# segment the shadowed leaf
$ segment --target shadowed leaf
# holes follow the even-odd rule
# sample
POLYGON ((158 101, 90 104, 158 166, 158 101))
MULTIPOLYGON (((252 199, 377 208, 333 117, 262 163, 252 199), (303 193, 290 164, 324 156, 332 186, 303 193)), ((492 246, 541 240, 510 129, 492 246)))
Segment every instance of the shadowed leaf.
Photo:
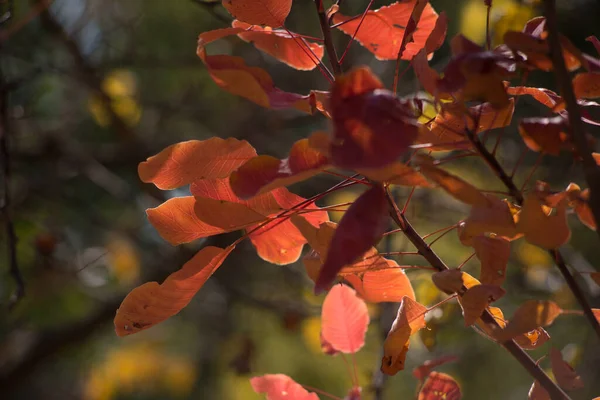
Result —
POLYGON ((479 319, 484 311, 489 305, 490 303, 495 301, 502 297, 505 293, 505 290, 497 286, 483 284, 479 285, 476 285, 468 289, 460 299, 459 302, 463 310, 463 314, 466 326, 471 326, 479 319))
POLYGON ((519 307, 510 320, 505 329, 499 331, 496 335, 496 339, 501 342, 511 339, 517 336, 531 331, 539 327, 543 327, 549 325, 562 313, 562 309, 555 303, 551 301, 529 300, 524 303, 519 307))
POLYGON ((434 371, 430 373, 418 394, 418 400, 459 400, 462 396, 460 388, 457 382, 450 376, 446 374, 434 371))
POLYGON ((585 386, 581 378, 576 372, 571 365, 564 360, 560 351, 553 347, 550 351, 550 357, 553 374, 560 387, 569 391, 581 389, 585 386))
POLYGON ((510 255, 510 242, 504 238, 498 237, 490 237, 481 235, 473 238, 473 245, 477 257, 480 261, 481 265, 481 271, 479 280, 484 284, 488 284, 497 286, 501 286, 504 282, 506 277, 506 270, 510 255))
POLYGON ((425 379, 432 371, 435 368, 450 362, 458 361, 459 358, 456 356, 444 356, 431 360, 427 360, 421 365, 417 367, 413 370, 413 376, 417 379, 421 381, 425 379))

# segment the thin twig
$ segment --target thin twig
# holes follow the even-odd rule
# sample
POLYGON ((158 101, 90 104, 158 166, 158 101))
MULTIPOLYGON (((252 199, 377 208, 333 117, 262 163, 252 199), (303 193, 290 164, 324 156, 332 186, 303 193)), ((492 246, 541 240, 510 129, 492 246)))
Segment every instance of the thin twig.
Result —
MULTIPOLYGON (((554 260, 558 268, 570 289, 577 300, 592 327, 600 339, 600 324, 594 315, 590 305, 583 291, 574 278, 566 264, 561 254, 558 250, 548 250, 549 253, 554 260)), ((466 131, 467 135, 475 147, 492 170, 501 180, 507 188, 517 204, 522 205, 524 201, 522 190, 519 190, 512 179, 505 171, 498 161, 487 149, 473 132, 467 129, 466 131)))
POLYGON ((584 175, 590 191, 590 197, 589 204, 597 227, 596 231, 600 237, 600 166, 597 165, 591 153, 580 111, 569 74, 565 65, 558 27, 555 0, 544 0, 546 23, 549 47, 556 79, 561 91, 561 95, 565 101, 568 114, 569 126, 571 136, 578 154, 582 160, 584 175))
MULTIPOLYGON (((439 271, 443 271, 449 269, 442 259, 432 250, 412 226, 404 214, 400 212, 395 202, 388 189, 386 189, 388 203, 391 209, 390 216, 403 231, 406 236, 424 258, 435 268, 439 271)), ((568 395, 554 382, 547 375, 523 349, 512 340, 501 343, 513 356, 532 376, 536 380, 543 386, 550 395, 552 399, 570 399, 568 395)), ((495 318, 486 310, 481 317, 486 324, 499 326, 495 318)))
POLYGON ((17 257, 17 238, 10 210, 11 201, 10 190, 10 165, 9 132, 8 99, 9 93, 5 78, 2 70, 0 70, 0 159, 2 179, 1 185, 0 212, 4 221, 6 237, 9 271, 15 282, 16 286, 15 290, 9 302, 9 309, 13 308, 16 304, 25 294, 25 283, 19 268, 17 257))
MULTIPOLYGON (((331 31, 327 17, 324 9, 323 0, 315 0, 315 4, 316 6, 323 35, 324 43, 330 62, 334 75, 339 75, 342 73, 342 69, 341 65, 338 61, 336 50, 332 38, 331 31)), ((336 78, 332 75, 333 80, 336 78)))

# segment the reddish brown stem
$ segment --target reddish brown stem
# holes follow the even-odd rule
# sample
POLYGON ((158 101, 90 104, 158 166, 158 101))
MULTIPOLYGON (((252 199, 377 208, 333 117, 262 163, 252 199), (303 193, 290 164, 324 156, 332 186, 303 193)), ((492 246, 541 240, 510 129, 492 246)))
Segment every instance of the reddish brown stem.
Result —
POLYGON ((334 75, 340 75, 342 72, 341 64, 338 61, 336 50, 333 42, 330 28, 328 20, 324 9, 323 0, 315 0, 315 3, 323 36, 325 49, 326 49, 334 75))

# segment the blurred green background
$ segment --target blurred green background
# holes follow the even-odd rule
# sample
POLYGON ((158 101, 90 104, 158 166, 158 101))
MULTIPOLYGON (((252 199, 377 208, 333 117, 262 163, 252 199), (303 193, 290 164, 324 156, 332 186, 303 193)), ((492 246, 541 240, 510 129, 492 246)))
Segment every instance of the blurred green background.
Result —
MULTIPOLYGON (((319 345, 319 310, 323 297, 315 296, 301 263, 284 267, 264 264, 256 255, 249 243, 239 246, 186 309, 177 316, 149 330, 122 339, 115 336, 111 320, 124 295, 135 286, 150 280, 162 280, 206 244, 225 246, 239 234, 229 234, 174 248, 162 240, 146 220, 144 210, 185 191, 161 192, 137 179, 137 164, 171 144, 184 140, 232 136, 250 141, 259 152, 283 157, 293 142, 315 130, 328 127, 323 116, 307 116, 294 111, 270 111, 218 89, 195 54, 198 33, 229 25, 230 18, 220 4, 189 0, 55 0, 47 9, 34 0, 1 0, 3 13, 13 6, 13 16, 0 30, 0 69, 7 106, 10 163, 11 215, 18 238, 18 263, 26 283, 26 296, 8 311, 15 285, 8 271, 7 236, 0 236, 0 399, 221 399, 232 400, 261 399, 250 388, 249 377, 267 373, 286 373, 297 381, 344 398, 351 384, 344 359, 322 355, 319 345)), ((525 399, 532 379, 503 349, 464 326, 459 307, 451 302, 430 317, 428 329, 413 338, 407 360, 408 368, 384 382, 384 399, 414 398, 417 383, 410 370, 428 359, 456 354, 461 360, 440 368, 460 381, 465 399, 525 399)), ((508 317, 525 298, 550 298, 569 310, 577 305, 545 252, 518 240, 512 246, 506 297, 499 302, 508 317)), ((548 329, 553 341, 531 354, 536 359, 548 353, 550 344, 560 349, 582 375, 587 388, 573 394, 574 399, 588 399, 600 395, 600 345, 581 316, 563 316, 548 329)), ((298 72, 278 63, 237 38, 227 38, 209 46, 209 53, 242 55, 248 64, 267 68, 279 88, 300 93, 329 87, 318 71, 298 72)), ((412 200, 409 215, 422 235, 465 218, 468 209, 437 190, 420 190, 412 200)), ((375 398, 369 386, 378 378, 383 332, 395 314, 395 305, 372 306, 367 345, 355 358, 365 399, 375 398)), ((595 54, 585 37, 600 33, 600 4, 593 0, 559 0, 561 28, 582 50, 595 54)), ((430 0, 437 12, 445 11, 450 19, 449 38, 460 31, 481 44, 485 36, 485 8, 482 0, 430 0)), ((600 264, 597 236, 571 216, 573 239, 564 252, 574 269, 592 271, 600 264)), ((492 23, 496 43, 506 29, 518 29, 539 12, 534 5, 512 0, 495 0, 492 23)), ((547 180, 557 191, 571 182, 583 183, 579 168, 570 157, 544 158, 533 179, 547 180)), ((286 26, 294 31, 317 36, 321 35, 312 0, 295 0, 286 26)), ((481 188, 504 190, 481 162, 470 158, 450 163, 448 167, 481 188)), ((395 63, 376 61, 365 49, 353 43, 345 65, 367 64, 390 86, 395 63)), ((460 264, 472 253, 451 233, 434 246, 451 267, 460 264)), ((430 282, 430 271, 408 271, 420 302, 430 306, 443 298, 430 282)), ((501 142, 500 161, 511 168, 524 148, 513 124, 501 142)), ((294 192, 308 198, 338 182, 327 175, 291 187, 294 192)), ((517 117, 548 113, 525 97, 519 101, 517 117)), ((515 179, 523 184, 538 155, 529 152, 515 179)), ((595 307, 600 307, 600 290, 582 276, 580 280, 595 307)), ((553 87, 551 74, 532 74, 527 85, 553 87)), ((420 90, 410 71, 400 84, 402 95, 420 90)), ((447 43, 434 57, 431 64, 439 70, 450 57, 447 43)), ((360 13, 368 0, 343 2, 345 14, 360 13)), ((351 200, 357 193, 347 192, 326 198, 325 205, 351 200)), ((406 240, 397 235, 389 243, 394 250, 411 250, 406 240)), ((334 36, 338 49, 343 49, 349 38, 337 31, 334 36)), ((397 259, 401 264, 424 265, 423 259, 406 257, 397 259)), ((478 264, 472 259, 464 268, 477 276, 478 264)), ((406 189, 398 189, 400 199, 407 197, 406 189)), ((375 1, 374 9, 391 2, 375 1)))

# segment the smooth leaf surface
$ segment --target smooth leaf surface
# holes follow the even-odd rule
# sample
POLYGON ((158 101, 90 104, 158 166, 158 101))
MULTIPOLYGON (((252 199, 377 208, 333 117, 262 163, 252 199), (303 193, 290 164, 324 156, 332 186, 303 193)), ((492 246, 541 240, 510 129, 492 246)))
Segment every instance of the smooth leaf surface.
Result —
POLYGON ((368 310, 365 302, 357 296, 355 290, 345 285, 334 285, 328 293, 323 303, 322 312, 322 338, 334 349, 345 354, 355 353, 363 347, 369 322, 368 310))
POLYGON ((549 325, 562 313, 562 309, 555 303, 551 301, 533 300, 529 300, 521 305, 514 314, 505 328, 496 335, 497 339, 502 342, 513 338, 518 335, 526 333, 541 327, 549 325))
POLYGON ((254 391, 260 394, 265 393, 267 400, 320 400, 316 393, 309 392, 289 377, 282 374, 268 374, 258 377, 254 377, 250 379, 250 382, 254 391))
POLYGON ((568 391, 583 389, 584 384, 581 378, 569 363, 564 360, 560 351, 552 346, 550 353, 550 358, 552 370, 555 378, 560 387, 568 391))
MULTIPOLYGON (((350 21, 337 28, 351 37, 358 30, 355 38, 359 43, 370 51, 378 60, 393 60, 397 58, 400 47, 413 10, 417 4, 423 0, 408 0, 410 1, 396 2, 376 10, 368 11, 359 29, 360 18, 355 18, 336 13, 333 19, 334 25, 344 21, 350 21)), ((420 50, 425 47, 428 39, 434 30, 438 17, 432 6, 426 3, 413 36, 413 41, 407 44, 405 50, 402 54, 402 59, 409 60, 420 50)), ((432 39, 429 50, 438 42, 442 32, 437 32, 436 41, 432 39)))
POLYGON ((388 207, 385 192, 382 186, 376 185, 361 195, 347 210, 334 234, 323 266, 321 270, 315 286, 315 291, 319 292, 327 288, 334 280, 336 276, 343 266, 350 264, 372 247, 385 231, 388 218, 388 207))
POLYGON ((460 305, 461 305, 466 326, 472 326, 481 316, 490 303, 495 301, 502 297, 506 293, 505 290, 497 286, 485 284, 476 285, 468 289, 460 299, 460 305))
POLYGON ((151 327, 180 312, 191 300, 209 278, 223 262, 232 250, 232 246, 225 249, 212 246, 207 246, 200 250, 192 259, 185 263, 181 269, 169 275, 163 283, 151 282, 146 283, 136 288, 127 295, 121 304, 114 319, 115 330, 118 336, 126 336, 151 327))
POLYGON ((216 137, 205 140, 192 140, 175 144, 166 148, 156 155, 139 164, 138 171, 141 181, 148 183, 152 183, 162 190, 174 189, 191 183, 197 180, 208 178, 223 178, 227 176, 245 162, 256 155, 254 148, 246 141, 233 138, 224 139, 216 137))
POLYGON ((517 225, 517 229, 522 232, 529 243, 548 249, 555 249, 568 242, 571 236, 571 232, 567 222, 567 199, 563 199, 553 211, 544 205, 537 193, 533 192, 526 196, 517 225))
POLYGON ((473 247, 475 250, 476 256, 480 261, 481 265, 480 280, 482 284, 488 284, 497 286, 501 286, 504 282, 506 278, 506 271, 510 255, 510 242, 504 238, 498 237, 492 237, 481 235, 473 238, 473 247))
POLYGON ((292 0, 222 0, 222 4, 234 18, 252 25, 267 25, 273 27, 279 27, 284 25, 284 22, 290 12, 292 4, 292 0))
POLYGON ((385 302, 400 302, 405 295, 415 301, 415 294, 411 283, 404 271, 394 260, 386 260, 388 265, 386 269, 367 269, 363 274, 356 274, 344 275, 344 279, 351 284, 358 293, 365 301, 374 303, 385 302))

